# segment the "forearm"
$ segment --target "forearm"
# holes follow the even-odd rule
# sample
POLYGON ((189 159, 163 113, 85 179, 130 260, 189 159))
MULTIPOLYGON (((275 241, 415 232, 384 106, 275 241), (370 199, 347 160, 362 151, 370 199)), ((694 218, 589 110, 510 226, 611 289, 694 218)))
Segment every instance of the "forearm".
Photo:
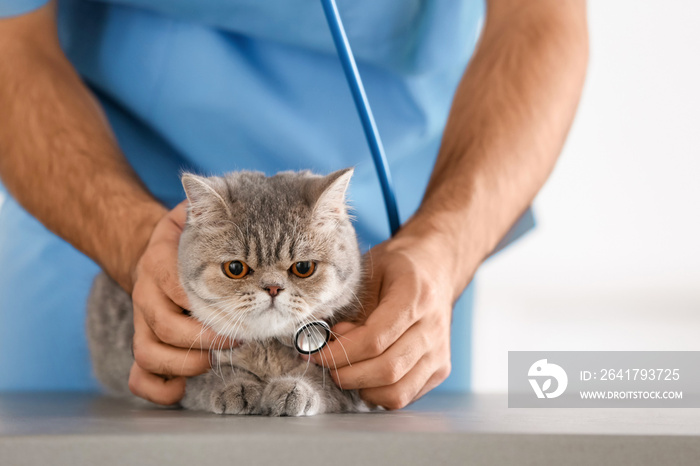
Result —
POLYGON ((587 37, 584 2, 561 0, 515 1, 497 0, 490 2, 485 29, 479 46, 457 90, 436 164, 420 209, 405 226, 399 236, 415 235, 437 239, 434 243, 451 249, 444 257, 443 270, 455 286, 455 297, 466 287, 478 266, 532 201, 554 166, 573 118, 583 84, 587 62, 587 37))
MULTIPOLYGON (((128 291, 132 285, 132 270, 156 223, 166 211, 147 191, 122 155, 98 103, 80 79, 52 37, 56 31, 47 31, 27 37, 19 37, 10 29, 0 24, 0 51, 3 58, 0 62, 0 173, 3 183, 18 202, 49 229, 66 240, 97 262, 128 291)), ((32 15, 53 15, 53 11, 43 10, 14 20, 37 21, 45 26, 46 20, 32 15)))

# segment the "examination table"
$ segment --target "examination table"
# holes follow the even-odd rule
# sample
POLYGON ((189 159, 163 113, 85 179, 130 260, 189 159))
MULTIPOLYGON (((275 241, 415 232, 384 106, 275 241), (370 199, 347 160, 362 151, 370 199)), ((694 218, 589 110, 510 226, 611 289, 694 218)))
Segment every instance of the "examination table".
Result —
POLYGON ((585 465, 700 465, 700 409, 508 409, 506 395, 430 395, 404 410, 365 414, 323 415, 307 418, 280 418, 224 416, 180 410, 137 407, 126 402, 92 394, 56 393, 0 394, 0 466, 38 465, 107 466, 116 464, 177 466, 266 464, 284 466, 393 464, 402 465, 585 465))

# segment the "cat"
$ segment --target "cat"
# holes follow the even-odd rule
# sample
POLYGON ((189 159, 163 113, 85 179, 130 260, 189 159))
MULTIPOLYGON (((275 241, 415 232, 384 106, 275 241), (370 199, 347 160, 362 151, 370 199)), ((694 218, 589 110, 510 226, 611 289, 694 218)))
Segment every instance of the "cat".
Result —
MULTIPOLYGON (((190 315, 223 336, 234 339, 241 344, 232 350, 212 351, 212 371, 188 379, 181 407, 223 414, 256 414, 274 416, 296 416, 369 410, 356 390, 342 390, 333 383, 326 368, 317 366, 301 358, 291 344, 293 333, 305 323, 321 319, 330 325, 357 317, 361 274, 361 254, 346 202, 346 191, 354 169, 344 169, 323 177, 307 171, 278 173, 270 178, 259 172, 241 171, 218 177, 205 177, 185 173, 181 180, 189 202, 187 218, 178 247, 178 274, 190 303, 190 315)), ((95 278, 88 301, 88 340, 94 371, 99 381, 115 395, 129 395, 128 378, 132 362, 133 314, 131 297, 103 272, 95 278)))

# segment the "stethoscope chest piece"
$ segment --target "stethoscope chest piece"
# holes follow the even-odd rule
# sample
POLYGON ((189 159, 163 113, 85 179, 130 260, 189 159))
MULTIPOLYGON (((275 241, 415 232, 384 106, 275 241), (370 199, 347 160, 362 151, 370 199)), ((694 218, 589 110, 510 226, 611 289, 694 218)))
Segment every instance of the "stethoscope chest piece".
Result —
POLYGON ((294 338, 294 347, 299 353, 309 355, 318 352, 327 344, 330 339, 331 331, 329 325, 323 321, 315 321, 302 325, 296 332, 294 338))

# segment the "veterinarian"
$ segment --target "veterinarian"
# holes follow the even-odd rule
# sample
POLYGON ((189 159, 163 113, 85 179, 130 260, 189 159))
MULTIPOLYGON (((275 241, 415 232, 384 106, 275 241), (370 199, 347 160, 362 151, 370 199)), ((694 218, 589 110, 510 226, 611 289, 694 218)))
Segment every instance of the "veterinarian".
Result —
POLYGON ((165 0, 93 1, 0 0, 0 177, 6 196, 0 217, 0 390, 94 390, 84 333, 85 300, 93 277, 101 266, 133 296, 135 311, 134 356, 129 386, 135 394, 161 404, 175 404, 183 394, 186 377, 207 371, 211 332, 198 339, 202 327, 181 312, 189 305, 177 278, 176 250, 185 215, 178 173, 183 168, 210 175, 244 168, 267 172, 308 168, 323 174, 348 166, 356 166, 350 194, 363 247, 370 250, 368 285, 374 294, 365 304, 365 322, 339 324, 348 357, 335 342, 323 350, 339 364, 332 376, 346 388, 358 388, 365 399, 388 408, 401 408, 442 383, 445 389, 468 389, 471 282, 478 267, 507 235, 514 237, 528 227, 527 208, 553 168, 573 118, 583 84, 587 60, 585 0, 453 0, 340 0, 339 7, 382 135, 395 182, 404 227, 390 241, 381 194, 366 142, 319 3, 313 0, 165 0))

